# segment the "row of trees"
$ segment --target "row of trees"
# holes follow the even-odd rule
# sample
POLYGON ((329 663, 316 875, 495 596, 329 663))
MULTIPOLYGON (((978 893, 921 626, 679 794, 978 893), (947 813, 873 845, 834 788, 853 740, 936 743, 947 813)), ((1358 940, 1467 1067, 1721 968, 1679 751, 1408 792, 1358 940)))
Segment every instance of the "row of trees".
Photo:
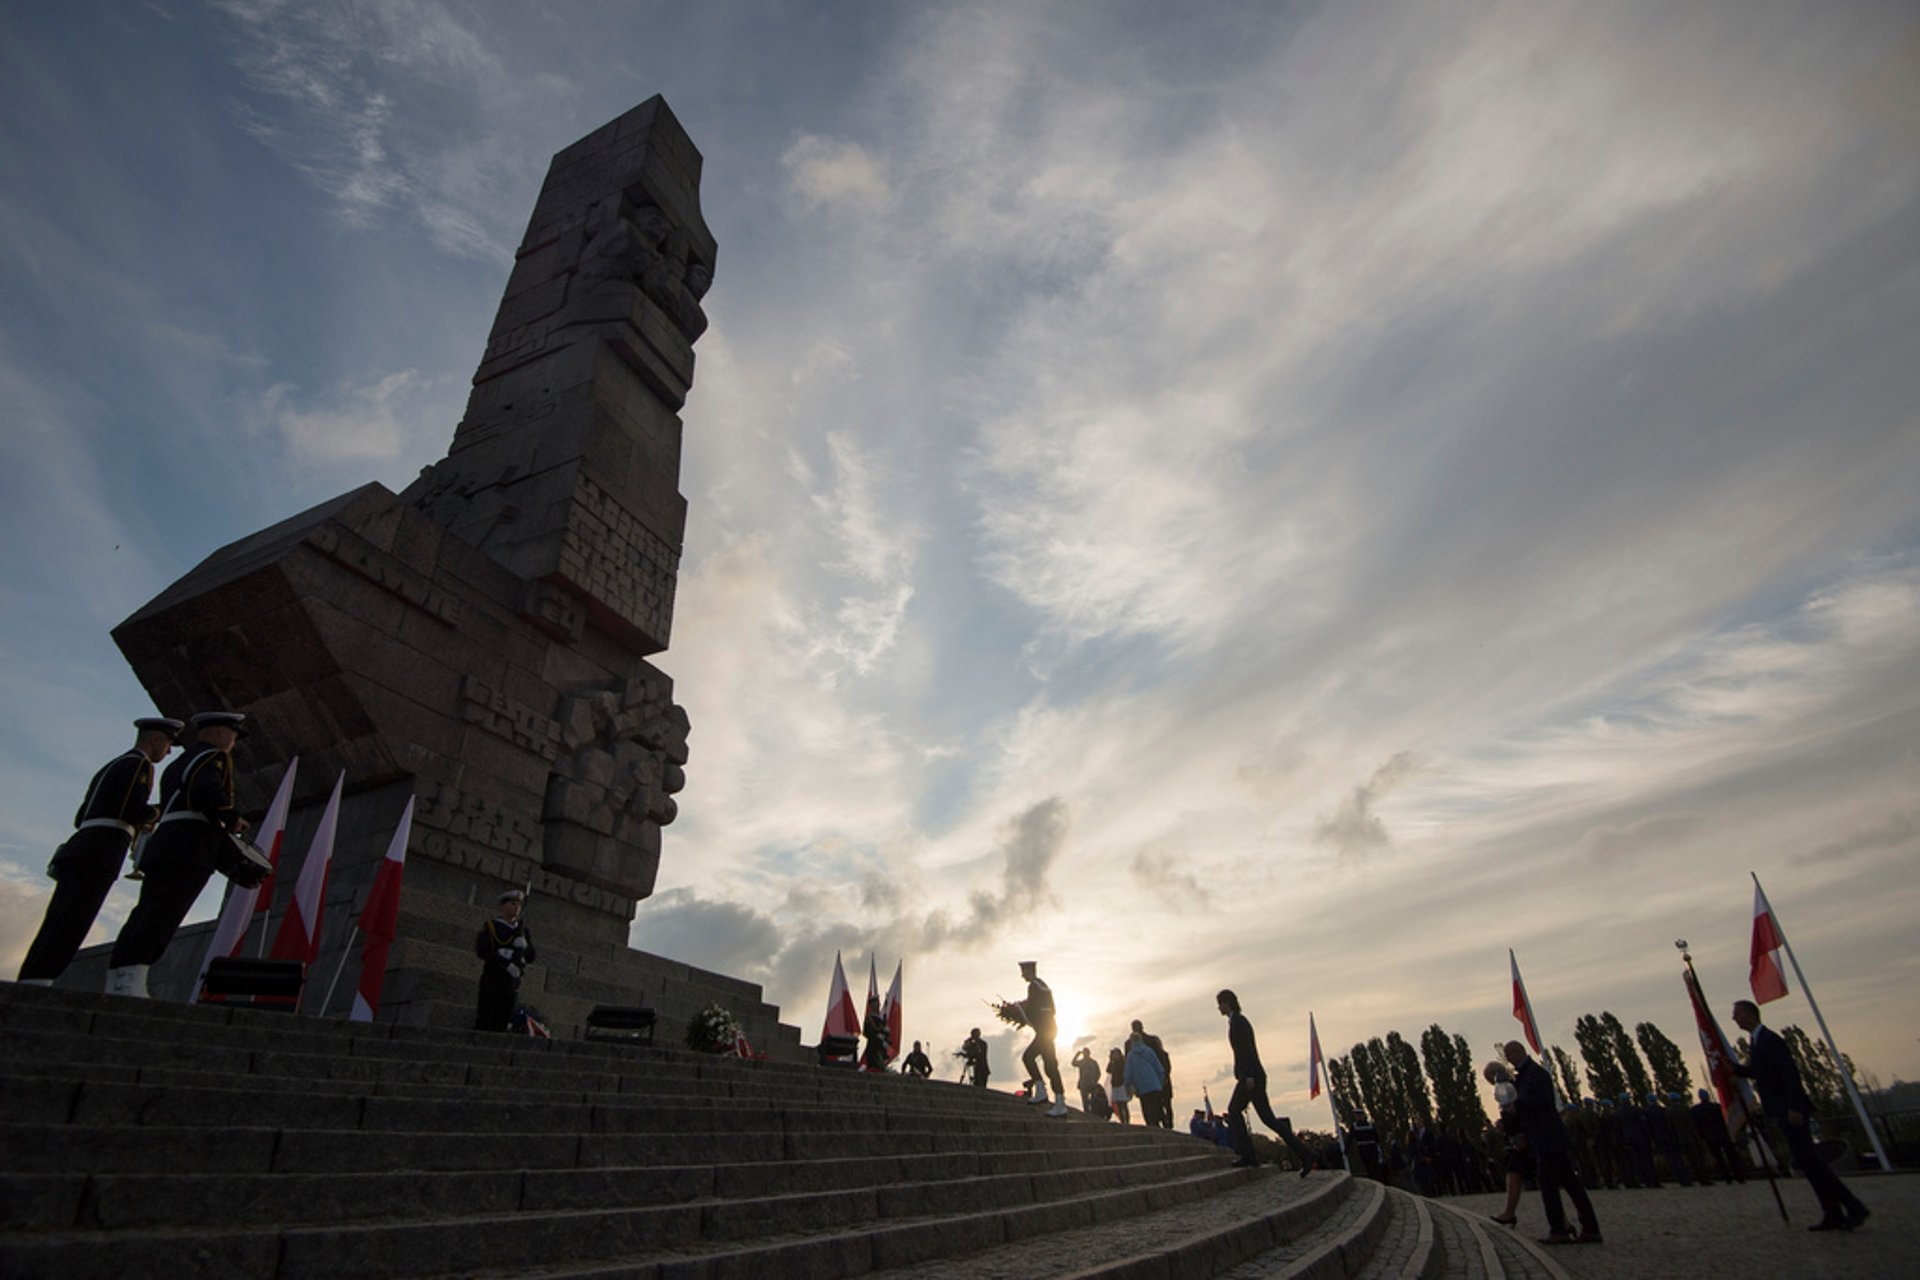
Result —
MULTIPOLYGON (((1478 1135, 1488 1126, 1478 1067, 1464 1037, 1446 1032, 1436 1022, 1420 1035, 1418 1051, 1396 1031, 1353 1046, 1349 1053, 1326 1061, 1329 1089, 1343 1122, 1361 1113, 1370 1117, 1382 1133, 1403 1133, 1418 1123, 1478 1135)), ((1694 1084, 1682 1050, 1652 1022, 1638 1022, 1631 1035, 1615 1014, 1605 1011, 1576 1019, 1575 1036, 1584 1070, 1559 1045, 1550 1045, 1544 1057, 1565 1097, 1594 1096, 1611 1100, 1630 1093, 1638 1100, 1653 1092, 1690 1095, 1694 1084)), ((1810 1095, 1821 1108, 1839 1105, 1843 1088, 1840 1071, 1827 1047, 1794 1025, 1780 1031, 1795 1059, 1810 1095)), ((1748 1047, 1743 1039, 1736 1048, 1744 1056, 1748 1047)))

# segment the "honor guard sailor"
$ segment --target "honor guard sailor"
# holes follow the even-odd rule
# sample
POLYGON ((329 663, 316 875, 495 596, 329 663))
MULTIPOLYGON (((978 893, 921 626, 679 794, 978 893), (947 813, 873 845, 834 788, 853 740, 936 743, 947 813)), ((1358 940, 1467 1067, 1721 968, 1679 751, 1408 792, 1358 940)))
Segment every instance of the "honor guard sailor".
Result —
POLYGON ((512 1019, 524 968, 536 958, 529 931, 520 917, 525 895, 521 889, 509 889, 499 895, 497 914, 483 925, 476 937, 475 950, 484 965, 480 980, 475 1027, 479 1031, 508 1031, 512 1019))
POLYGON ((204 712, 193 716, 188 725, 195 739, 162 773, 160 807, 154 831, 138 859, 142 876, 139 900, 114 944, 106 986, 107 993, 147 998, 146 979, 150 967, 161 958, 184 917, 215 870, 233 874, 241 861, 232 839, 249 825, 236 809, 231 751, 243 732, 245 715, 228 712, 204 712))
POLYGON ((156 811, 151 803, 153 767, 170 753, 185 725, 177 719, 151 716, 134 721, 137 735, 134 747, 110 761, 94 775, 74 820, 75 832, 54 854, 47 872, 57 885, 39 930, 20 968, 18 980, 26 984, 48 986, 64 972, 83 942, 124 862, 125 856, 137 832, 151 827, 156 811))

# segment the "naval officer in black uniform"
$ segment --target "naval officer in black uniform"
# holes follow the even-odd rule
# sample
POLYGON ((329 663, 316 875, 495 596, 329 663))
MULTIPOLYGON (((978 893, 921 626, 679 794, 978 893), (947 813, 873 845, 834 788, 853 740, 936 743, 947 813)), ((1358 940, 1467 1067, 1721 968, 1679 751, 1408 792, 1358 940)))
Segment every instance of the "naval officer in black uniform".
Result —
POLYGON ((514 1014, 522 975, 526 966, 536 959, 530 933, 520 917, 525 895, 521 889, 509 889, 499 895, 497 914, 483 925, 476 937, 475 952, 484 965, 479 985, 475 1030, 507 1032, 514 1014))
POLYGON ((64 972, 83 942, 120 870, 136 832, 151 827, 156 811, 151 801, 154 765, 164 759, 185 727, 180 720, 162 717, 137 718, 135 746, 109 762, 95 774, 74 820, 75 832, 54 854, 47 873, 57 884, 39 931, 20 968, 18 982, 48 986, 64 972))
POLYGON ((158 822, 138 861, 142 876, 140 898, 115 942, 107 978, 106 992, 146 998, 147 970, 164 954, 183 918, 215 871, 233 871, 239 858, 230 838, 249 826, 236 807, 232 750, 242 733, 246 716, 228 711, 197 713, 188 723, 195 740, 163 771, 158 822))

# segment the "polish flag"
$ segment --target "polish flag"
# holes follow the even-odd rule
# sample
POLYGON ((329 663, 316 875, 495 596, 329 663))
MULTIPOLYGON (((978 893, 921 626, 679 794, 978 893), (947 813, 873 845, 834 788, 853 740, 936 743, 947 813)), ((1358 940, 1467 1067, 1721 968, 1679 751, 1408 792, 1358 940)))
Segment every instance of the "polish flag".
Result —
POLYGON ((1320 1095, 1322 1088, 1323 1056, 1313 1016, 1310 1012, 1310 1101, 1320 1095))
POLYGON ((1543 1052, 1543 1044, 1537 1028, 1537 1024, 1512 949, 1509 952, 1513 998, 1513 1016, 1521 1023, 1526 1040, 1536 1055, 1543 1052))
POLYGON ((396 936, 401 884, 414 809, 414 799, 410 796, 359 919, 359 928, 364 937, 359 984, 349 1016, 350 1021, 371 1022, 377 1013, 391 944, 396 936))
POLYGON ((1755 1003, 1762 1004, 1788 995, 1788 988, 1775 954, 1785 943, 1763 891, 1756 878, 1750 953, 1750 985, 1755 1003))
MULTIPOLYGON (((271 903, 273 879, 271 872, 261 885, 253 888, 234 887, 228 894, 204 958, 191 1002, 202 1000, 206 967, 216 958, 229 958, 238 955, 255 914, 266 910, 271 903)), ((297 755, 290 761, 268 810, 256 832, 258 846, 263 849, 277 866, 298 765, 297 755)))
POLYGON ((840 953, 837 951, 822 1039, 832 1036, 857 1037, 859 1033, 859 1020, 853 1004, 844 971, 840 953))
POLYGON ((887 1026, 889 1047, 887 1061, 891 1062, 900 1056, 904 1022, 903 1017, 902 992, 903 960, 897 963, 896 972, 882 1006, 884 1020, 887 1026))
POLYGON ((317 958, 324 897, 338 821, 338 814, 344 781, 344 770, 337 779, 302 867, 293 895, 271 949, 271 959, 294 959, 309 968, 317 958))

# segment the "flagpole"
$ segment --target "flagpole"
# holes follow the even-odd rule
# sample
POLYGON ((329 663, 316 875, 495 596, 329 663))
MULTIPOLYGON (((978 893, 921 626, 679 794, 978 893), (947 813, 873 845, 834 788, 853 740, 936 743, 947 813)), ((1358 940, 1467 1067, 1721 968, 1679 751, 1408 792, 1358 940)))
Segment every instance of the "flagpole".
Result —
POLYGON ((323 1000, 321 1008, 316 1016, 325 1016, 347 961, 351 954, 353 941, 359 934, 357 922, 351 929, 343 947, 341 958, 323 1000))
POLYGON ((1802 971, 1778 917, 1755 874, 1750 872, 1757 890, 1761 895, 1797 979, 1813 1013, 1826 1045, 1830 1051, 1853 1106, 1877 1157, 1881 1172, 1893 1169, 1883 1148, 1877 1131, 1863 1104, 1847 1061, 1840 1053, 1802 971))
POLYGON ((1342 1156, 1344 1169, 1351 1175, 1351 1159, 1330 1075, 1327 1071, 1324 1055, 1320 1050, 1317 1035, 1317 1026, 1310 1010, 1310 1052, 1318 1060, 1310 1066, 1310 1070, 1316 1068, 1325 1079, 1330 1113, 1333 1120, 1333 1132, 1336 1145, 1342 1156))

